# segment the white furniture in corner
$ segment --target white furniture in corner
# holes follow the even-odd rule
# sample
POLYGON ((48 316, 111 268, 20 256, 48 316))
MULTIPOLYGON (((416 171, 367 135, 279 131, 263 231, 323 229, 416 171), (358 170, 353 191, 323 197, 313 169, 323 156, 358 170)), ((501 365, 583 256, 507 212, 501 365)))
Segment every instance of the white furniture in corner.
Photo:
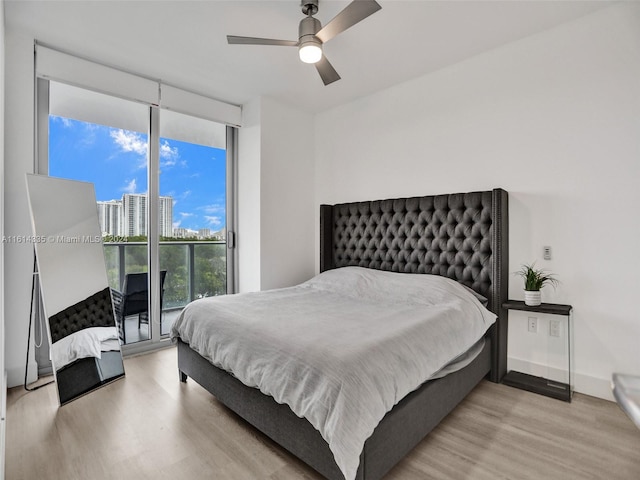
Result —
POLYGON ((612 376, 612 391, 617 402, 621 408, 640 429, 640 376, 621 374, 615 372, 612 376))
POLYGON ((5 442, 6 420, 6 397, 7 375, 5 371, 0 374, 0 446, 0 480, 4 480, 5 464, 5 442))

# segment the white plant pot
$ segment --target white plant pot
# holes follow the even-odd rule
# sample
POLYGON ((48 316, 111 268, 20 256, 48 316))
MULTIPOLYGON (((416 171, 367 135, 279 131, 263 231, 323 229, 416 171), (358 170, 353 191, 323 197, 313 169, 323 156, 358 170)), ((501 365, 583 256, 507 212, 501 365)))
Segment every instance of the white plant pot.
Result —
POLYGON ((524 301, 527 306, 539 306, 541 303, 541 291, 526 291, 525 289, 524 294, 524 301))

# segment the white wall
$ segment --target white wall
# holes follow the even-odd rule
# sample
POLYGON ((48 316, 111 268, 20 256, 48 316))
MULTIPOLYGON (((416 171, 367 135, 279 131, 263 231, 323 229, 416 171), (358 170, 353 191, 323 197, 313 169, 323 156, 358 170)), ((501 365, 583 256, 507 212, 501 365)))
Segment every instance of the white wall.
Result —
MULTIPOLYGON (((34 122, 33 83, 33 39, 7 27, 5 34, 5 119, 11 119, 4 124, 5 146, 4 210, 4 227, 6 236, 29 236, 31 232, 30 218, 26 190, 25 173, 33 171, 33 126, 34 122)), ((33 245, 21 243, 5 243, 4 279, 11 279, 5 283, 4 296, 6 302, 4 307, 6 344, 5 349, 5 367, 8 371, 8 387, 24 384, 26 342, 27 342, 33 263, 33 245)), ((28 368, 28 383, 37 379, 37 367, 36 362, 32 348, 28 368)))
MULTIPOLYGON (((473 58, 440 71, 397 86, 319 115, 316 119, 316 204, 379 198, 505 188, 510 194, 510 271, 517 271, 521 263, 532 261, 556 273, 562 282, 558 290, 544 289, 543 300, 574 305, 576 390, 610 399, 609 382, 612 371, 640 373, 640 314, 636 303, 640 257, 636 251, 640 229, 640 187, 640 5, 625 4, 604 9, 586 17, 473 58), (553 246, 553 261, 542 261, 542 245, 553 246)), ((526 334, 526 315, 511 313, 509 356, 535 371, 537 363, 556 362, 541 328, 534 343, 526 334)), ((515 276, 510 283, 511 298, 522 299, 521 284, 515 276)))
POLYGON ((261 193, 260 197, 261 213, 261 288, 266 289, 290 286, 309 279, 314 273, 314 258, 318 249, 314 250, 314 239, 315 227, 313 215, 314 161, 313 116, 267 98, 262 101, 262 130, 261 193))
POLYGON ((239 292, 260 291, 260 210, 261 134, 260 121, 261 103, 260 99, 256 99, 243 107, 242 127, 238 133, 238 235, 237 239, 238 259, 239 292))
MULTIPOLYGON (((6 408, 6 392, 4 358, 5 353, 4 318, 4 244, 0 242, 0 480, 4 478, 5 450, 5 436, 6 424, 5 420, 6 408)), ((5 65, 5 39, 4 0, 0 0, 0 186, 4 185, 4 87, 5 65)), ((0 193, 0 237, 4 237, 4 199, 0 193)))
POLYGON ((259 98, 243 107, 243 126, 239 132, 239 249, 240 291, 245 292, 290 286, 309 279, 314 273, 314 247, 313 188, 314 169, 313 116, 268 98, 259 98))

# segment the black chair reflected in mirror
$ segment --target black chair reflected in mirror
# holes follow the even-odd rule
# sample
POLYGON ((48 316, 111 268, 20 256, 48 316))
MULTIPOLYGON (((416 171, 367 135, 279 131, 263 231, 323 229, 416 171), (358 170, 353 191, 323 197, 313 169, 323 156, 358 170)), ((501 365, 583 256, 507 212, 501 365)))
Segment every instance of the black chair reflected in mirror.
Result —
MULTIPOLYGON (((148 275, 145 271, 144 273, 134 273, 126 274, 123 286, 122 291, 112 290, 113 301, 119 330, 119 335, 122 343, 127 344, 126 338, 125 319, 132 315, 138 315, 138 330, 143 323, 149 324, 148 301, 148 275)), ((162 314, 164 283, 167 271, 162 269, 160 277, 160 309, 162 314)))

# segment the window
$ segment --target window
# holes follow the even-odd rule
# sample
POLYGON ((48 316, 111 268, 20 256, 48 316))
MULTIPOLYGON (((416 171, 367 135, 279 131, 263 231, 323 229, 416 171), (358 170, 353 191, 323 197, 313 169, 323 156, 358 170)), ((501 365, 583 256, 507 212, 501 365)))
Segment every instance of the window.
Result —
POLYGON ((98 215, 103 235, 105 256, 110 286, 122 292, 127 274, 147 272, 152 294, 147 315, 127 317, 125 321, 126 353, 151 348, 167 337, 171 324, 184 306, 193 299, 233 291, 233 252, 226 243, 227 231, 232 229, 233 205, 230 201, 233 189, 233 151, 228 137, 234 134, 233 129, 219 123, 48 80, 38 79, 39 128, 39 173, 91 182, 95 185, 98 215))

